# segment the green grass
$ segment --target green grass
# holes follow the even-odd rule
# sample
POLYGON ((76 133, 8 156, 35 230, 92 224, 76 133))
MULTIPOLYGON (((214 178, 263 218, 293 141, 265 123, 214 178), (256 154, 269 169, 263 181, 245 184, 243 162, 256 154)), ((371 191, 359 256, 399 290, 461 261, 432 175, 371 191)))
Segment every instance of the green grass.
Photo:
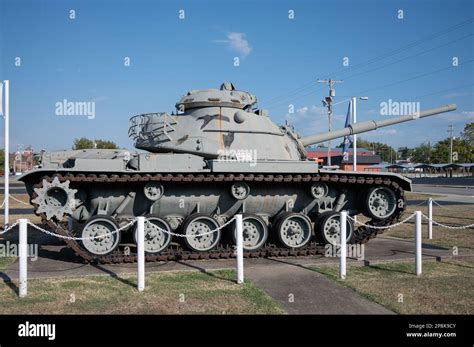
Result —
MULTIPOLYGON (((454 230, 438 226, 433 223, 433 240, 427 239, 427 222, 423 217, 422 224, 422 228, 423 242, 443 247, 453 250, 455 246, 460 254, 474 254, 474 228, 454 230)), ((438 222, 448 225, 467 225, 474 224, 473 204, 459 204, 453 203, 443 207, 433 204, 433 219, 438 222)), ((392 236, 407 239, 414 239, 414 218, 407 223, 401 225, 384 232, 383 235, 392 236)), ((403 219, 418 209, 428 216, 427 206, 425 204, 420 206, 408 206, 406 211, 402 219, 403 219)), ((408 200, 412 199, 409 195, 408 200)))
POLYGON ((0 271, 2 271, 4 270, 10 265, 16 261, 16 257, 0 257, 0 271))
POLYGON ((146 274, 146 288, 143 293, 139 293, 136 288, 136 277, 127 277, 115 278, 102 276, 86 277, 78 279, 53 279, 29 280, 28 285, 28 297, 20 299, 12 288, 6 284, 0 284, 0 313, 5 314, 45 313, 56 314, 87 314, 91 313, 104 314, 257 314, 281 314, 286 313, 268 295, 248 282, 238 286, 234 281, 236 272, 223 270, 208 273, 188 272, 153 274, 146 274))
POLYGON ((414 263, 395 263, 362 267, 348 266, 346 280, 338 279, 338 267, 322 266, 312 268, 317 272, 321 273, 343 285, 352 289, 370 300, 380 304, 395 312, 403 314, 474 314, 474 258, 465 258, 440 262, 424 262, 422 276, 416 277, 414 263), (398 302, 402 298, 402 302, 398 302))
POLYGON ((443 195, 439 195, 428 193, 410 192, 405 192, 406 196, 408 200, 425 200, 429 198, 436 199, 434 198, 438 198, 443 195))

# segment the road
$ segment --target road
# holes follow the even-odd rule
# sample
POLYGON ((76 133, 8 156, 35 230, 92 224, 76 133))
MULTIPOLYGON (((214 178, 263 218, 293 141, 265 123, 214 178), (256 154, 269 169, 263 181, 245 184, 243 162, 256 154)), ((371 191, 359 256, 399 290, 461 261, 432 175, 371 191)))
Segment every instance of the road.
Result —
POLYGON ((459 195, 471 197, 474 197, 474 187, 470 186, 463 187, 459 186, 444 186, 420 184, 413 184, 413 192, 429 193, 436 194, 459 195))

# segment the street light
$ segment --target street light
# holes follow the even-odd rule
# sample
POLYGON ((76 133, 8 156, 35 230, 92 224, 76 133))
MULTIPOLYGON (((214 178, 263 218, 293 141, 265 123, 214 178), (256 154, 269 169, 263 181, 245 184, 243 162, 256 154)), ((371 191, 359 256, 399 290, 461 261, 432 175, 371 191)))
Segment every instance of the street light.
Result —
MULTIPOLYGON (((357 171, 357 152, 356 154, 357 148, 357 136, 355 133, 353 136, 353 171, 357 171)), ((352 97, 351 100, 352 111, 353 119, 353 123, 356 123, 357 119, 357 115, 356 104, 357 97, 352 97)), ((368 96, 362 96, 358 98, 361 100, 368 100, 368 96)))

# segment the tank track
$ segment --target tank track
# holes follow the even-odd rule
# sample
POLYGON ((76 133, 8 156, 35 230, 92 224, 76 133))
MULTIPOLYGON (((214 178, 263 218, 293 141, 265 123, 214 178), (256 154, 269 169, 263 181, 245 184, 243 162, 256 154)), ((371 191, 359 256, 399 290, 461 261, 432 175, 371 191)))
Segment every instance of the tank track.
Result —
MULTIPOLYGON (((43 178, 50 182, 57 176, 60 182, 68 180, 72 182, 105 183, 149 182, 149 181, 166 182, 235 182, 239 181, 252 182, 323 182, 336 183, 344 187, 349 185, 386 186, 392 188, 397 196, 397 201, 403 199, 403 208, 397 204, 396 210, 390 218, 381 221, 372 219, 365 224, 381 227, 389 225, 399 220, 405 209, 406 201, 404 190, 395 182, 388 178, 377 177, 367 177, 351 174, 287 174, 283 175, 261 174, 154 174, 115 175, 75 174, 68 173, 64 175, 58 174, 42 177, 41 181, 34 186, 36 188, 41 187, 43 178)), ((235 257, 233 248, 229 245, 219 244, 216 248, 208 252, 194 252, 186 250, 180 246, 172 245, 158 255, 145 254, 147 262, 182 260, 213 259, 222 259, 235 257)), ((244 258, 272 257, 305 256, 320 254, 324 254, 324 245, 312 242, 303 248, 296 250, 281 247, 275 244, 268 243, 258 250, 254 251, 244 251, 244 258)), ((111 253, 103 256, 97 256, 89 254, 77 240, 64 239, 66 243, 84 262, 101 263, 128 263, 136 261, 136 254, 127 254, 119 248, 111 253)), ((381 230, 363 226, 355 228, 353 243, 362 244, 375 237, 381 230)), ((63 236, 73 236, 67 229, 64 223, 47 220, 45 213, 39 213, 43 223, 48 225, 50 229, 63 236)), ((37 196, 34 191, 29 202, 37 196)), ((32 203, 36 211, 38 205, 32 203)))

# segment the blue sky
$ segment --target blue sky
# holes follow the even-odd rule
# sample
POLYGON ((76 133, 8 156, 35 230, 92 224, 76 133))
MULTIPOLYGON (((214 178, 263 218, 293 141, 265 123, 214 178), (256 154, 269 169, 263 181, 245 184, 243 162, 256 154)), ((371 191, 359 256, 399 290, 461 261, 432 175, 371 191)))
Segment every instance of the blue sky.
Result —
POLYGON ((289 119, 302 135, 326 131, 327 119, 320 100, 327 94, 327 86, 314 82, 319 78, 343 79, 336 89, 334 128, 343 127, 347 104, 344 100, 353 95, 368 96, 370 100, 358 102, 358 121, 388 117, 379 115, 381 103, 387 100, 421 102, 421 110, 450 103, 459 105, 456 112, 363 135, 367 139, 385 142, 393 146, 414 146, 427 141, 435 142, 446 137, 449 123, 459 132, 466 122, 474 122, 474 20, 474 2, 469 1, 242 1, 23 1, 0 0, 0 79, 10 79, 11 147, 21 144, 49 150, 70 149, 74 137, 109 138, 125 148, 133 148, 127 134, 129 117, 144 112, 172 111, 177 100, 188 90, 217 87, 224 81, 232 81, 237 88, 250 91, 259 98, 259 107, 268 108, 273 120, 280 124, 289 119), (71 101, 96 101, 96 116, 93 120, 83 116, 57 116, 54 105, 64 99, 71 101), (295 114, 288 114, 289 103, 295 106, 295 114), (178 19, 180 9, 185 10, 185 19, 178 19), (459 66, 452 67, 453 56, 458 58, 459 66), (240 57, 240 66, 234 67, 235 56, 240 57), (288 10, 294 10, 294 20, 288 18, 288 10), (15 57, 21 57, 21 66, 15 66, 15 57), (124 66, 124 57, 130 57, 130 66, 124 66), (343 57, 349 57, 349 66, 343 66, 343 57), (75 20, 69 18, 71 8, 75 11, 75 20), (399 9, 403 10, 403 19, 397 18, 399 9))

